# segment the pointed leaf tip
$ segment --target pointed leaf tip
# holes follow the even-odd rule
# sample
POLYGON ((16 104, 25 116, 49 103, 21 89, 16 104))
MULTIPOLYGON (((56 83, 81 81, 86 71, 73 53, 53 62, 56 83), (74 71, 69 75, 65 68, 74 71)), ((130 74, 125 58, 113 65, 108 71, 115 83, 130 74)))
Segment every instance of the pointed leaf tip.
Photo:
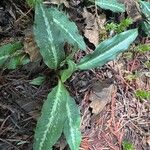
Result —
POLYGON ((85 50, 86 49, 86 45, 84 41, 82 36, 80 35, 77 27, 75 23, 69 20, 69 18, 62 12, 54 8, 51 8, 51 14, 53 14, 53 20, 55 24, 61 32, 63 36, 67 43, 68 42, 70 44, 74 45, 78 45, 78 46, 81 50, 85 50))
POLYGON ((67 117, 64 127, 63 131, 66 139, 68 143, 71 150, 79 150, 79 147, 81 143, 81 137, 80 126, 81 122, 80 111, 75 102, 73 98, 71 97, 70 96, 68 92, 67 96, 67 100, 66 107, 67 117))
POLYGON ((43 4, 38 4, 40 5, 36 5, 35 14, 34 32, 36 42, 40 50, 40 52, 46 65, 50 68, 52 69, 56 69, 64 58, 65 54, 63 50, 64 42, 60 35, 60 31, 56 29, 56 28, 52 21, 53 19, 51 12, 51 8, 45 8, 43 4))
POLYGON ((83 70, 90 69, 94 68, 99 67, 116 58, 118 54, 128 49, 129 45, 135 40, 138 35, 138 31, 137 29, 133 29, 121 33, 107 40, 106 40, 99 44, 93 53, 86 56, 82 59, 81 60, 79 64, 77 65, 79 69, 83 70))
POLYGON ((63 124, 65 123, 66 117, 66 92, 64 87, 62 83, 59 80, 59 84, 48 94, 47 100, 44 103, 43 107, 42 108, 42 114, 37 124, 36 130, 35 133, 35 137, 34 150, 47 150, 52 149, 52 147, 57 141, 61 135, 63 130, 63 124))

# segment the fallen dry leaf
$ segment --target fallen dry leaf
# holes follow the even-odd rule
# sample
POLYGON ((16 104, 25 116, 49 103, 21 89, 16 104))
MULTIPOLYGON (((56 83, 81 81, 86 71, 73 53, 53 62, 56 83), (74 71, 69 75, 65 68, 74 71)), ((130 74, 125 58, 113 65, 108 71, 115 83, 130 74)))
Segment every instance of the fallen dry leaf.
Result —
POLYGON ((104 25, 106 20, 106 16, 104 14, 100 15, 93 14, 89 12, 88 11, 85 7, 83 13, 84 14, 82 14, 85 19, 85 23, 86 25, 84 31, 84 35, 87 39, 88 37, 88 40, 96 46, 99 44, 99 37, 100 29, 103 28, 104 25))
POLYGON ((135 22, 142 19, 142 17, 140 12, 140 8, 137 0, 119 0, 120 2, 125 4, 127 13, 129 17, 133 19, 134 23, 135 22))
POLYGON ((147 143, 150 147, 150 136, 148 136, 147 139, 147 143))
POLYGON ((27 30, 24 41, 24 50, 28 55, 29 53, 29 55, 31 62, 38 60, 40 57, 41 59, 41 56, 39 52, 39 50, 36 43, 35 43, 33 35, 32 30, 27 30))
POLYGON ((97 18, 98 25, 100 28, 101 29, 105 29, 104 24, 105 26, 106 20, 106 14, 101 14, 96 16, 97 18))
POLYGON ((88 37, 88 40, 96 46, 98 45, 99 41, 99 31, 97 22, 95 17, 92 13, 88 12, 86 8, 84 8, 83 16, 85 19, 86 26, 85 28, 84 35, 87 39, 88 37))
POLYGON ((113 92, 115 88, 114 84, 107 83, 106 81, 101 82, 97 81, 98 82, 93 83, 93 91, 90 95, 89 99, 91 102, 90 106, 92 109, 92 113, 96 114, 96 115, 100 113, 106 105, 108 103, 111 101, 111 97, 113 92))
POLYGON ((85 30, 84 36, 88 38, 88 40, 96 46, 99 44, 99 34, 96 29, 96 27, 94 30, 90 30, 86 29, 85 30))

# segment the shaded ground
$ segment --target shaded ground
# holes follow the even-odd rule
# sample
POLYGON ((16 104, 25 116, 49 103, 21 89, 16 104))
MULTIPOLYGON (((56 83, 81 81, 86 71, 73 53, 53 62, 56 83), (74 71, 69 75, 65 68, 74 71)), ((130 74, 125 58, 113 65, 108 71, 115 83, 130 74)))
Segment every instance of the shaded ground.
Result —
MULTIPOLYGON (((150 120, 149 107, 150 101, 141 101, 137 98, 136 98, 134 93, 136 89, 144 89, 148 91, 150 90, 150 71, 144 63, 150 58, 149 53, 140 54, 133 51, 134 46, 130 48, 130 53, 126 52, 115 61, 111 62, 99 69, 81 72, 76 72, 68 83, 70 91, 79 105, 82 117, 82 126, 81 124, 82 138, 81 149, 86 150, 123 150, 122 144, 125 140, 133 144, 135 150, 148 150, 150 145, 150 120), (103 101, 108 101, 102 106, 102 110, 96 114, 94 112, 95 107, 91 107, 91 101, 90 97, 94 90, 93 87, 93 81, 96 81, 102 87, 104 83, 115 87, 111 89, 110 101, 105 100, 103 101), (128 79, 129 75, 138 73, 137 77, 133 79, 128 79)), ((35 62, 14 70, 1 70, 0 73, 0 150, 31 150, 32 148, 34 131, 37 119, 38 119, 43 102, 47 95, 55 84, 56 79, 52 71, 47 68, 42 62, 35 62), (33 78, 43 74, 47 76, 46 81, 40 86, 34 86, 29 83, 33 78)), ((27 7, 22 1, 17 4, 15 0, 10 3, 4 3, 0 2, 0 13, 1 17, 0 24, 1 29, 0 32, 0 45, 16 40, 25 40, 27 32, 26 29, 30 28, 32 23, 32 10, 27 7)), ((82 5, 79 5, 74 2, 70 10, 73 19, 79 18, 76 21, 81 33, 83 32, 84 25, 84 20, 81 15, 82 9, 82 5)), ((68 149, 63 138, 62 137, 56 145, 54 149, 68 149)), ((148 38, 139 38, 137 42, 145 43, 149 43, 148 38)), ((94 45, 86 38, 85 39, 91 51, 94 45)), ((80 52, 75 57, 77 61, 83 55, 80 52)), ((112 17, 110 12, 103 12, 109 14, 107 18, 112 17)))

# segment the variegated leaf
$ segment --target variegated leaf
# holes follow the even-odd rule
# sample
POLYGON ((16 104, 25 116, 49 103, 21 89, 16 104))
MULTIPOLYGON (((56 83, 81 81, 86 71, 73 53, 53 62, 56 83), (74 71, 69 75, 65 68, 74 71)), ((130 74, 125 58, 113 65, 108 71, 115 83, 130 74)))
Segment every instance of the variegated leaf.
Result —
POLYGON ((148 2, 140 1, 141 5, 141 9, 144 16, 145 17, 142 23, 142 28, 149 37, 150 35, 150 2, 148 2))
POLYGON ((125 12, 125 5, 118 2, 116 1, 118 0, 95 0, 95 4, 104 9, 108 9, 114 12, 125 12))
POLYGON ((66 96, 67 101, 66 106, 67 118, 64 126, 64 130, 63 131, 66 138, 67 142, 68 143, 71 150, 79 150, 79 148, 81 141, 81 137, 80 126, 81 120, 79 108, 77 106, 73 98, 71 97, 70 96, 68 92, 66 90, 67 98, 66 96))
POLYGON ((58 84, 50 93, 49 92, 47 99, 44 103, 42 110, 42 114, 37 124, 36 130, 35 133, 35 137, 34 150, 51 150, 53 145, 55 144, 61 135, 66 118, 66 99, 67 95, 66 94, 66 90, 60 80, 58 84))
POLYGON ((90 69, 97 67, 99 67, 116 58, 118 54, 126 50, 129 46, 136 38, 138 34, 138 33, 137 29, 132 29, 119 34, 107 40, 106 40, 97 46, 97 47, 93 53, 86 56, 82 59, 81 60, 79 64, 77 65, 79 69, 83 70, 90 69))
POLYGON ((22 51, 22 47, 23 47, 21 43, 19 42, 15 42, 17 43, 11 43, 4 45, 0 47, 0 68, 15 69, 19 66, 21 65, 25 65, 26 64, 30 61, 26 54, 22 51))
POLYGON ((53 21, 58 28, 60 30, 63 37, 64 39, 65 37, 66 42, 69 42, 67 43, 75 45, 77 44, 80 49, 85 50, 86 48, 86 46, 82 36, 80 35, 78 30, 77 27, 74 22, 71 22, 67 16, 62 12, 54 8, 53 9, 52 7, 50 12, 53 16, 53 21))
POLYGON ((37 6, 36 4, 35 14, 34 31, 35 39, 39 48, 40 48, 40 52, 43 57, 45 64, 52 69, 56 69, 64 58, 65 55, 63 49, 64 44, 64 40, 62 39, 59 31, 55 26, 52 20, 53 20, 52 15, 50 10, 51 10, 50 8, 46 8, 42 5, 44 4, 38 4, 37 6))
POLYGON ((150 20, 150 2, 148 2, 140 1, 142 12, 145 16, 147 18, 150 20))

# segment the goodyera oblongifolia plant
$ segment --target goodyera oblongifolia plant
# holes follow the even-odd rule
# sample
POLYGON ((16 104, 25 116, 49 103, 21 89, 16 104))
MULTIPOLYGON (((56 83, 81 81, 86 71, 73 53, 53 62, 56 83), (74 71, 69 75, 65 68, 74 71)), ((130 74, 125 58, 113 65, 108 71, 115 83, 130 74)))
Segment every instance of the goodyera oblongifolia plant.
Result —
MULTIPOLYGON (((110 61, 116 58, 117 55, 127 49, 128 49, 129 45, 134 41, 138 34, 137 29, 130 30, 119 34, 99 44, 96 48, 93 53, 86 56, 82 58, 78 64, 75 63, 71 57, 65 55, 64 49, 64 45, 66 42, 71 45, 77 47, 81 50, 86 50, 86 45, 82 37, 79 33, 75 23, 70 21, 66 15, 61 11, 53 7, 45 7, 41 1, 35 5, 35 10, 34 31, 35 39, 40 50, 40 52, 46 65, 50 68, 56 70, 61 66, 64 65, 64 70, 60 72, 58 81, 58 85, 52 89, 52 90, 48 95, 47 99, 44 103, 42 110, 40 119, 38 121, 35 133, 35 137, 34 150, 50 150, 57 141, 62 134, 63 133, 71 150, 78 150, 81 142, 81 136, 80 127, 81 121, 80 112, 73 98, 69 94, 64 84, 67 79, 77 70, 86 70, 101 66, 110 61)), ((72 52, 73 53, 78 49, 73 49, 72 52)), ((124 8, 121 3, 121 10, 124 8)))
MULTIPOLYGON (((79 63, 75 63, 72 56, 76 53, 78 49, 85 51, 86 49, 86 45, 82 37, 79 32, 75 23, 71 21, 67 15, 63 12, 57 8, 53 6, 45 6, 42 0, 27 0, 29 4, 33 7, 35 12, 34 21, 34 37, 44 62, 49 68, 59 72, 57 75, 58 77, 58 83, 51 91, 48 95, 44 103, 41 111, 41 115, 37 123, 35 132, 33 150, 52 150, 53 146, 58 140, 63 133, 69 146, 71 150, 79 150, 80 145, 81 141, 81 135, 80 128, 81 122, 80 111, 74 100, 70 95, 65 86, 65 81, 69 79, 74 72, 78 70, 86 70, 94 68, 99 67, 116 58, 118 54, 128 49, 130 45, 136 38, 138 34, 137 29, 132 29, 118 34, 111 38, 104 41, 98 45, 92 53, 85 56, 81 59, 79 63), (72 50, 70 54, 65 54, 64 48, 65 42, 72 46, 72 50)), ((26 55, 22 52, 20 43, 16 43, 14 44, 8 44, 0 47, 0 67, 4 67, 10 69, 15 69, 18 65, 22 65, 30 62, 26 55)), ((114 12, 125 12, 125 6, 117 2, 117 0, 94 0, 95 4, 103 9, 108 9, 114 12)), ((142 2, 142 6, 143 12, 148 19, 147 13, 149 10, 144 7, 146 2, 142 2)))

